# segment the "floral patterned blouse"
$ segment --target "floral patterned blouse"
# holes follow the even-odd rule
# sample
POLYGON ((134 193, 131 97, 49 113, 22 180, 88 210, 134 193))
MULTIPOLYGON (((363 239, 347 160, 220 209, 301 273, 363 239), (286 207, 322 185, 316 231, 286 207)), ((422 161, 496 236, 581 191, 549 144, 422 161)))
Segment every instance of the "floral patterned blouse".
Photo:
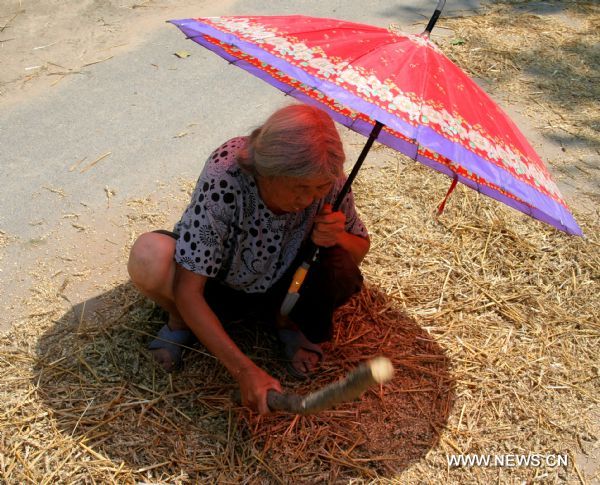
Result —
MULTIPOLYGON (((312 204, 302 211, 278 215, 269 210, 261 199, 253 176, 241 169, 237 162, 237 155, 247 141, 247 137, 237 137, 226 142, 214 151, 208 159, 200 176, 188 206, 173 231, 179 235, 176 244, 175 261, 188 270, 204 276, 216 278, 231 288, 251 293, 263 293, 276 282, 295 259, 303 242, 308 239, 314 219, 325 203, 333 204, 345 180, 340 178, 325 198, 312 204)), ((345 198, 340 209, 346 216, 346 230, 350 233, 363 237, 369 236, 366 229, 356 212, 351 191, 345 198)))

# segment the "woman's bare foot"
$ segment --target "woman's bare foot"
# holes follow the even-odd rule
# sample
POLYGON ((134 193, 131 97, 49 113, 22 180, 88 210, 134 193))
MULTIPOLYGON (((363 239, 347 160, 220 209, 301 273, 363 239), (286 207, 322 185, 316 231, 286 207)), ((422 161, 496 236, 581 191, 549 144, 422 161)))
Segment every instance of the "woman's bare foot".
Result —
POLYGON ((293 376, 300 378, 305 378, 317 368, 323 357, 323 354, 319 346, 308 341, 296 324, 287 317, 278 315, 276 320, 279 336, 284 346, 284 353, 289 360, 288 369, 293 376), (289 369, 290 365, 293 369, 289 369))
POLYGON ((151 342, 149 346, 149 350, 153 355, 154 360, 167 372, 172 372, 180 368, 182 363, 181 358, 184 346, 190 345, 194 340, 193 334, 180 318, 175 318, 170 314, 168 323, 162 327, 156 339, 151 342))
POLYGON ((321 359, 317 353, 304 348, 300 347, 295 354, 291 360, 291 364, 299 373, 304 374, 309 374, 313 372, 318 366, 321 360, 321 359))

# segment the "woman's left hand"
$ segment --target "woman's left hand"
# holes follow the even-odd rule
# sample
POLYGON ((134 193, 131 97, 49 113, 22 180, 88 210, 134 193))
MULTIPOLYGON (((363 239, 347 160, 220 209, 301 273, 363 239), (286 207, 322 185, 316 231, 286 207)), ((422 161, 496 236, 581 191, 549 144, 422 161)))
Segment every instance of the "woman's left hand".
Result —
POLYGON ((324 204, 323 208, 315 218, 315 222, 311 236, 312 241, 318 246, 327 247, 332 247, 339 243, 339 239, 345 232, 346 215, 340 211, 332 212, 332 206, 329 204, 324 204))

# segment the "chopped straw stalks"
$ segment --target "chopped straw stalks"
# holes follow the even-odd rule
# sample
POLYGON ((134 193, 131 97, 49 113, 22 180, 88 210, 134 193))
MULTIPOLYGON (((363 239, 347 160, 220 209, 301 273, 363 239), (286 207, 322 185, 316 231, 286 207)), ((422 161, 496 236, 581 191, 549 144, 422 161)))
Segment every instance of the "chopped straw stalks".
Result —
MULTIPOLYGON (((361 213, 371 230, 373 249, 364 264, 365 290, 337 312, 335 336, 319 375, 309 383, 296 384, 285 377, 274 338, 264 329, 239 324, 228 327, 243 349, 293 391, 304 392, 334 380, 361 361, 379 354, 390 357, 397 371, 392 383, 366 393, 361 400, 314 416, 275 415, 260 419, 234 404, 231 396, 236 386, 221 365, 199 348, 188 350, 185 372, 169 376, 154 366, 145 346, 161 324, 162 315, 128 284, 117 284, 103 294, 93 314, 77 308, 65 311, 58 287, 41 286, 31 299, 32 314, 0 342, 1 407, 0 412, 0 477, 9 483, 78 482, 134 483, 138 481, 184 483, 199 480, 242 482, 392 481, 409 482, 471 481, 532 480, 545 476, 549 481, 577 478, 576 468, 449 468, 445 456, 450 453, 564 453, 595 441, 589 410, 598 405, 598 323, 599 259, 596 223, 579 217, 590 240, 568 237, 466 189, 457 189, 445 214, 438 220, 430 217, 447 187, 447 179, 390 152, 396 162, 383 169, 366 169, 354 189, 361 213)), ((129 219, 145 225, 156 208, 132 203, 129 219)))
POLYGON ((486 90, 518 103, 547 137, 565 143, 576 142, 576 148, 586 154, 585 143, 596 158, 596 169, 600 146, 600 114, 597 106, 600 95, 600 49, 600 4, 594 1, 556 0, 537 2, 513 0, 497 2, 488 6, 482 14, 461 18, 440 18, 440 25, 454 32, 454 37, 444 42, 443 52, 473 77, 487 81, 486 90))

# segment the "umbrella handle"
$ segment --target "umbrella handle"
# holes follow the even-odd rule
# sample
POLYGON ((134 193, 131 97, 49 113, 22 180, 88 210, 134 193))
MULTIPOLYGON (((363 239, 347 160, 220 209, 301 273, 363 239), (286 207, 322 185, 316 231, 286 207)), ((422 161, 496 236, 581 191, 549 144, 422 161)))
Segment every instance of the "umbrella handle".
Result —
POLYGON ((319 248, 311 241, 308 245, 304 259, 302 263, 297 269, 294 274, 286 296, 285 296, 280 308, 280 314, 283 316, 288 316, 296 304, 299 298, 299 293, 300 289, 303 284, 311 265, 318 259, 319 253, 319 248))
POLYGON ((426 28, 423 33, 423 35, 429 36, 439 17, 445 5, 445 0, 438 0, 438 2, 435 10, 426 28))

